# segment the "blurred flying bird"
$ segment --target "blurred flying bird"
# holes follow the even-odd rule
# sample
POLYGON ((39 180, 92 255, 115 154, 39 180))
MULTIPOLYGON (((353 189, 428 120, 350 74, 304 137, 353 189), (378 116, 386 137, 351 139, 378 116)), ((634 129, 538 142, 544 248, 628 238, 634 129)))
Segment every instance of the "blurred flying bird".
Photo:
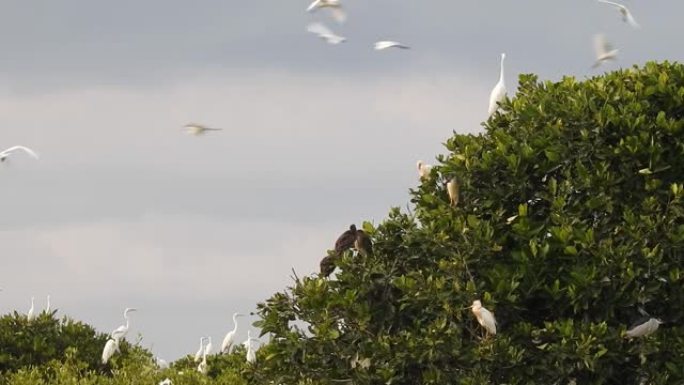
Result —
POLYGON ((118 340, 113 339, 109 339, 106 344, 103 350, 102 355, 102 362, 103 364, 107 364, 107 363, 114 354, 116 352, 119 350, 119 344, 118 340))
POLYGON ((622 4, 615 2, 604 0, 598 0, 598 2, 611 5, 615 7, 618 10, 622 17, 623 22, 627 23, 632 27, 636 29, 640 29, 640 25, 636 21, 628 8, 622 4))
POLYGON ((660 324, 664 324, 662 320, 648 316, 645 316, 636 322, 627 330, 625 334, 625 338, 635 338, 644 337, 649 335, 653 333, 658 329, 660 324))
POLYGON ((34 301, 34 297, 31 297, 31 306, 27 313, 27 319, 29 322, 35 320, 37 316, 36 316, 35 312, 34 301))
POLYGON ((374 45, 374 49, 379 51, 380 50, 384 50, 390 48, 406 49, 410 49, 411 48, 407 45, 394 41, 377 41, 374 45))
POLYGON ((111 333, 111 338, 116 340, 118 344, 120 339, 124 338, 128 332, 129 328, 129 317, 128 313, 131 312, 137 311, 137 309, 133 308, 126 308, 124 311, 123 315, 126 322, 125 325, 121 325, 111 333))
POLYGON ((238 327, 238 322, 237 318, 245 315, 238 313, 234 313, 232 317, 234 325, 233 329, 227 333, 223 340, 221 348, 221 353, 223 354, 228 353, 232 350, 235 337, 238 327))
POLYGON ((223 129, 219 128, 213 128, 198 124, 194 123, 189 123, 184 126, 185 130, 190 134, 197 136, 202 135, 209 131, 219 131, 223 129))
POLYGON ((418 160, 420 161, 417 161, 417 167, 420 179, 425 179, 429 177, 433 166, 428 164, 424 164, 422 160, 418 160))
POLYGON ((594 36, 594 44, 596 57, 596 61, 592 67, 593 68, 600 66, 603 62, 616 59, 618 51, 618 49, 614 49, 610 43, 608 42, 603 34, 598 34, 594 36))
POLYGON ((338 35, 331 31, 331 30, 321 23, 313 23, 307 26, 307 31, 316 35, 320 38, 327 42, 328 44, 335 45, 346 41, 346 38, 338 35))
POLYGON ((481 301, 475 300, 472 305, 471 308, 472 313, 474 314, 478 322, 489 334, 494 335, 496 334, 496 321, 493 314, 488 310, 482 306, 481 301))
POLYGON ((357 231, 356 227, 353 223, 349 228, 349 229, 339 236, 335 243, 335 252, 339 255, 345 251, 353 247, 355 243, 357 235, 357 231))
POLYGON ((346 20, 346 14, 342 8, 340 0, 314 0, 307 9, 307 12, 313 12, 319 9, 327 9, 331 11, 333 18, 338 22, 343 24, 346 20))
POLYGON ((459 200, 459 185, 457 180, 455 177, 448 181, 448 182, 446 186, 448 194, 450 201, 450 205, 455 208, 458 204, 459 200))
POLYGON ((0 153, 0 162, 5 162, 5 161, 9 156, 18 151, 22 151, 26 153, 35 159, 39 159, 39 157, 37 153, 36 153, 32 150, 31 149, 24 146, 18 145, 19 146, 14 146, 4 150, 0 153))
POLYGON ((500 77, 498 82, 493 89, 490 94, 488 113, 490 116, 499 109, 499 104, 503 101, 506 96, 507 90, 506 92, 504 73, 504 63, 506 56, 505 52, 501 54, 500 71, 500 77))

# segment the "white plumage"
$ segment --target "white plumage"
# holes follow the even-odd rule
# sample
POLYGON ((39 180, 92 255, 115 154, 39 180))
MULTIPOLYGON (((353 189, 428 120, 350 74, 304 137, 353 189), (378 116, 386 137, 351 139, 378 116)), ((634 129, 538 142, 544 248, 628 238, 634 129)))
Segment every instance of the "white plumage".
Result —
POLYGON ((209 131, 219 131, 223 129, 219 128, 214 128, 195 123, 189 123, 184 126, 185 130, 190 134, 197 136, 202 135, 209 131))
POLYGON ((459 186, 458 182, 456 178, 452 178, 447 184, 447 190, 450 201, 450 204, 453 208, 457 206, 459 201, 459 186))
POLYGON ((120 326, 111 333, 110 337, 113 339, 117 340, 117 342, 121 339, 125 337, 129 330, 129 312, 137 311, 137 309, 133 308, 126 308, 124 311, 124 318, 126 322, 125 325, 120 326))
POLYGON ((411 48, 407 45, 396 41, 379 41, 374 44, 374 49, 377 50, 384 50, 390 48, 409 49, 411 48))
POLYGON ((594 36, 594 45, 596 57, 596 61, 592 68, 595 68, 599 66, 604 62, 609 60, 613 60, 617 58, 618 49, 614 49, 610 43, 608 42, 603 34, 598 34, 594 36))
POLYGON ((627 23, 632 27, 636 29, 640 29, 640 25, 636 21, 629 9, 625 5, 615 2, 604 0, 598 0, 598 2, 611 5, 615 7, 619 12, 622 17, 622 20, 627 23))
POLYGON ((496 321, 493 314, 488 310, 482 306, 481 301, 475 299, 471 307, 472 312, 475 316, 478 322, 489 334, 494 335, 496 334, 496 321))
POLYGON ((12 154, 18 151, 22 151, 26 153, 32 157, 36 159, 40 159, 39 158, 38 154, 29 148, 24 146, 18 145, 17 145, 4 150, 0 153, 0 162, 4 162, 8 156, 9 157, 12 154))
POLYGON ((234 313, 233 318, 234 328, 226 334, 223 340, 221 347, 221 353, 223 354, 228 353, 232 350, 235 337, 238 327, 238 323, 237 318, 244 315, 239 313, 234 313))
POLYGON ((103 364, 107 364, 107 363, 111 358, 119 349, 119 344, 118 340, 113 339, 109 339, 106 344, 103 350, 102 357, 102 362, 103 364))
POLYGON ((346 41, 346 38, 336 34, 324 25, 321 23, 313 23, 307 26, 307 31, 316 35, 320 38, 327 42, 328 44, 335 45, 339 44, 346 41))
POLYGON ((34 298, 35 297, 31 297, 31 306, 27 313, 27 319, 29 322, 35 320, 37 316, 35 313, 34 298))
POLYGON ((252 341, 256 341, 256 339, 252 338, 251 335, 251 331, 248 330, 248 336, 247 340, 243 342, 243 344, 246 348, 247 349, 246 356, 246 361, 251 364, 255 363, 256 361, 256 356, 255 351, 252 347, 252 341))
POLYGON ((635 324, 631 328, 627 330, 625 334, 625 338, 635 338, 644 337, 654 333, 659 327, 659 325, 663 323, 660 319, 654 318, 651 317, 635 324))
POLYGON ((433 166, 428 164, 424 164, 422 160, 418 160, 420 161, 417 161, 417 166, 418 172, 420 179, 425 179, 429 177, 433 166))
POLYGON ((313 12, 319 9, 326 9, 330 10, 333 17, 337 22, 342 23, 346 22, 346 14, 342 8, 340 0, 314 0, 307 9, 307 12, 313 12))
POLYGON ((204 347, 204 339, 205 341, 206 337, 201 337, 200 340, 200 346, 197 352, 194 357, 194 361, 197 362, 198 362, 201 360, 205 350, 204 347))
POLYGON ((505 86, 504 67, 504 63, 506 56, 505 52, 501 54, 500 71, 500 76, 499 80, 495 86, 490 93, 488 113, 490 117, 499 107, 499 103, 503 101, 506 96, 507 91, 505 86))
POLYGON ((205 346, 204 351, 204 355, 210 355, 212 352, 213 346, 211 337, 207 337, 208 342, 207 343, 205 346))

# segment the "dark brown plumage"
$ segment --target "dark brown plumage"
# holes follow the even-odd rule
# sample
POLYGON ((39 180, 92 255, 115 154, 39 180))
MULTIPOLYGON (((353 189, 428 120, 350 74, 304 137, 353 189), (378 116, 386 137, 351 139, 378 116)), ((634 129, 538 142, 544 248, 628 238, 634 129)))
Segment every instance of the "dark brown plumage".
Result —
POLYGON ((335 243, 335 252, 339 255, 345 251, 353 247, 355 243, 357 236, 357 232, 356 225, 352 224, 349 229, 339 236, 335 243))
POLYGON ((328 255, 321 260, 320 265, 320 275, 324 277, 328 277, 331 273, 332 274, 336 267, 336 261, 338 257, 339 256, 333 255, 328 255))
POLYGON ((369 236, 362 230, 357 230, 356 234, 356 238, 354 244, 355 249, 362 255, 365 256, 372 254, 372 242, 369 236))

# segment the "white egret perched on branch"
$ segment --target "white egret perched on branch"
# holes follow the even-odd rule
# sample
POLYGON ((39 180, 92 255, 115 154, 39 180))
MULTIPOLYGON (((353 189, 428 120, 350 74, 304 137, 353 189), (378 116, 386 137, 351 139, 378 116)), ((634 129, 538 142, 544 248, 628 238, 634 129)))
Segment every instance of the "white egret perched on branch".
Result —
POLYGON ((246 361, 251 364, 255 362, 256 362, 256 356, 255 352, 252 347, 252 341, 256 341, 258 340, 251 337, 251 332, 252 331, 248 330, 248 336, 247 340, 242 343, 246 347, 247 351, 246 356, 246 361))
POLYGON ((495 86, 492 90, 490 94, 488 113, 490 117, 494 113, 498 110, 500 104, 504 99, 506 95, 507 91, 505 85, 504 69, 504 65, 506 54, 502 52, 501 56, 500 69, 500 76, 499 80, 495 86))
POLYGON ((433 167, 433 166, 428 164, 424 164, 422 160, 418 160, 417 162, 417 166, 418 172, 420 179, 424 179, 428 178, 430 174, 433 167))
POLYGON ((640 28, 640 25, 637 23, 629 9, 624 5, 616 2, 604 0, 598 0, 598 2, 611 5, 615 7, 618 10, 622 17, 622 20, 627 23, 632 27, 636 29, 640 28))
POLYGON ((600 66, 603 62, 616 59, 619 51, 618 49, 614 49, 610 43, 608 42, 603 34, 598 34, 594 36, 594 45, 596 57, 596 61, 592 67, 593 68, 600 66))
POLYGON ((407 45, 396 41, 377 41, 374 45, 374 49, 380 51, 380 50, 384 50, 390 48, 406 49, 410 49, 410 46, 407 45))
POLYGON ((117 342, 121 339, 125 337, 128 332, 130 324, 129 323, 129 317, 128 313, 131 312, 137 311, 137 309, 135 308, 126 308, 124 311, 123 315, 126 322, 125 325, 120 326, 111 333, 111 338, 117 340, 117 342))
POLYGON ((333 18, 340 23, 344 23, 346 20, 346 14, 342 8, 340 0, 314 0, 307 9, 307 12, 313 12, 319 9, 329 9, 332 13, 333 18))
POLYGON ((625 334, 625 338, 635 338, 644 337, 654 333, 659 327, 659 325, 664 323, 662 320, 648 316, 647 316, 640 319, 636 322, 627 330, 625 334))
POLYGON ((34 297, 31 297, 31 306, 27 313, 27 319, 29 322, 35 320, 36 318, 34 302, 34 297))
POLYGON ((200 346, 197 352, 194 357, 194 361, 197 362, 199 362, 200 361, 205 350, 204 349, 204 341, 208 338, 206 337, 201 337, 200 340, 200 346))
POLYGON ((228 353, 232 350, 234 341, 238 326, 238 322, 237 318, 244 316, 244 314, 238 313, 234 313, 232 317, 234 325, 233 329, 227 333, 223 340, 221 347, 221 353, 223 354, 228 353))
POLYGON ((321 23, 312 23, 307 26, 307 31, 311 33, 315 34, 320 38, 332 45, 336 45, 346 41, 346 38, 336 34, 323 24, 321 23))
POLYGON ((0 162, 4 162, 8 156, 9 157, 12 154, 18 151, 22 151, 26 153, 32 157, 36 159, 40 159, 39 158, 38 154, 29 148, 24 146, 18 145, 17 145, 4 150, 0 152, 0 162))
POLYGON ((494 335, 496 334, 496 321, 494 315, 490 311, 483 307, 480 300, 474 300, 471 309, 472 313, 474 314, 478 322, 489 334, 494 335))
POLYGON ((223 129, 219 128, 214 128, 195 123, 189 123, 184 126, 185 130, 189 133, 196 136, 202 135, 209 131, 220 131, 223 129))
POLYGON ((47 314, 49 314, 51 309, 50 299, 50 295, 47 295, 46 307, 45 312, 47 314))
POLYGON ((109 361, 116 351, 117 352, 119 349, 119 341, 115 339, 111 338, 107 341, 107 342, 103 350, 102 355, 102 363, 105 364, 109 361))

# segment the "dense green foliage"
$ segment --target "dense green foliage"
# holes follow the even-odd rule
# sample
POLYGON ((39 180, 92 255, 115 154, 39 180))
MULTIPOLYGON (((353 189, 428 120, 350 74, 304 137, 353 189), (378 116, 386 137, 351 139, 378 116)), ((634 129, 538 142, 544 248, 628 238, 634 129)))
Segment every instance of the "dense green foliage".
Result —
POLYGON ((315 276, 296 279, 293 287, 260 305, 261 327, 276 338, 262 352, 266 358, 260 373, 278 383, 437 384, 566 384, 574 380, 579 384, 684 384, 684 330, 680 325, 684 316, 683 265, 684 227, 684 67, 678 64, 648 64, 643 68, 633 68, 579 82, 569 77, 557 82, 540 82, 532 75, 521 76, 518 94, 486 123, 484 135, 455 135, 446 144, 449 153, 413 194, 415 213, 395 211, 376 229, 366 223, 363 228, 375 239, 375 254, 367 257, 346 254, 338 263, 338 274, 329 280, 315 276), (667 322, 653 335, 636 341, 623 338, 626 329, 642 310, 667 322), (500 333, 486 339, 468 307, 476 298, 496 314, 500 333), (443 183, 454 176, 460 181, 460 205, 451 208, 443 183))
POLYGON ((272 340, 258 351, 256 365, 246 364, 242 346, 234 354, 208 357, 208 375, 199 374, 190 356, 175 362, 170 369, 159 370, 146 350, 126 344, 106 367, 98 362, 106 337, 85 325, 44 315, 30 324, 16 313, 0 319, 0 385, 73 384, 155 384, 168 377, 176 384, 456 384, 461 385, 684 384, 684 195, 684 65, 648 63, 645 67, 619 71, 580 82, 568 77, 558 82, 540 82, 532 75, 521 76, 517 97, 504 102, 500 111, 487 121, 482 135, 455 135, 445 143, 449 153, 412 194, 413 212, 391 211, 389 217, 376 227, 364 222, 363 230, 375 241, 372 255, 356 255, 350 251, 333 260, 338 269, 328 278, 316 276, 294 277, 294 285, 259 305, 259 326, 272 340), (625 339, 625 330, 643 311, 667 321, 653 335, 638 339, 625 339), (498 334, 486 337, 468 307, 477 299, 497 316, 498 334), (444 183, 455 177, 460 185, 459 206, 451 207, 444 183))

